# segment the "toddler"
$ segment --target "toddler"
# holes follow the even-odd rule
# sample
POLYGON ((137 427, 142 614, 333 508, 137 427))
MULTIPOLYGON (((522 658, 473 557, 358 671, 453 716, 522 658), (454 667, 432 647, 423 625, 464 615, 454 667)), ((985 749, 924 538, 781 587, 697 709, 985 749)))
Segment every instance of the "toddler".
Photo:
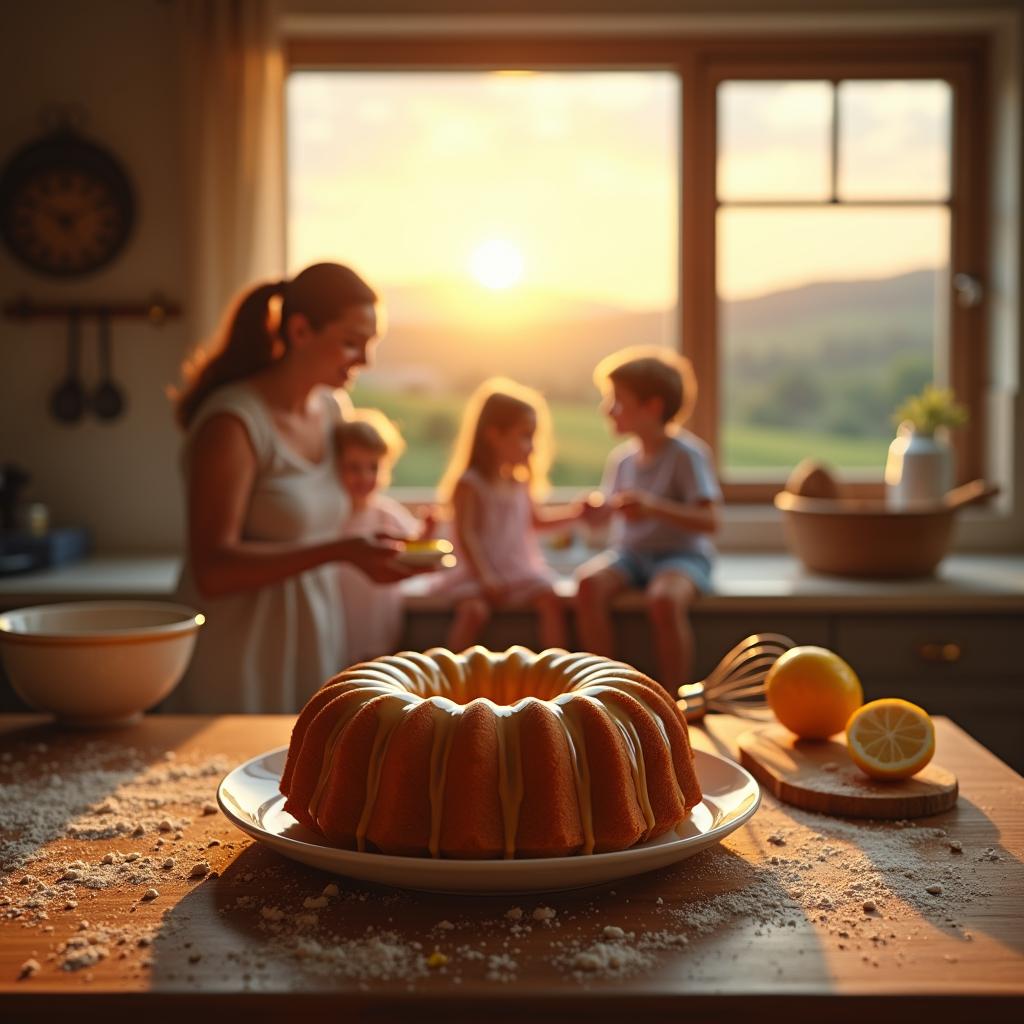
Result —
POLYGON ((711 590, 711 570, 715 551, 710 537, 718 528, 721 494, 707 446, 681 426, 691 412, 696 395, 696 382, 689 361, 673 353, 655 348, 632 348, 609 357, 598 365, 594 379, 605 395, 604 409, 617 434, 633 438, 613 451, 607 462, 603 484, 605 516, 613 516, 609 550, 580 568, 577 606, 581 646, 597 654, 612 656, 612 629, 608 604, 615 594, 629 586, 645 589, 661 683, 674 698, 679 686, 691 681, 695 645, 688 611, 699 593, 711 590))
MULTIPOLYGON (((420 537, 430 532, 430 520, 421 521, 398 502, 380 492, 390 481, 391 469, 404 450, 405 443, 394 424, 378 410, 359 410, 336 427, 334 445, 335 466, 339 481, 350 500, 350 511, 343 525, 342 535, 374 537, 380 534, 402 539, 420 537)), ((403 620, 403 597, 399 585, 374 583, 356 568, 342 564, 339 569, 349 656, 353 664, 396 651, 400 642, 403 620)))

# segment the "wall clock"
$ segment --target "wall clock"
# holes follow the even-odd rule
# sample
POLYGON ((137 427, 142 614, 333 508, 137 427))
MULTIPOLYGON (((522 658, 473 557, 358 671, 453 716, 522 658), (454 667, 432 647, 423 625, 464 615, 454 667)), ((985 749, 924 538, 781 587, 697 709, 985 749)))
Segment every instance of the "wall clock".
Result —
POLYGON ((62 278, 88 274, 109 264, 120 252, 131 234, 136 210, 131 181, 118 161, 111 153, 65 126, 17 150, 0 174, 0 234, 14 256, 25 265, 41 273, 62 278))

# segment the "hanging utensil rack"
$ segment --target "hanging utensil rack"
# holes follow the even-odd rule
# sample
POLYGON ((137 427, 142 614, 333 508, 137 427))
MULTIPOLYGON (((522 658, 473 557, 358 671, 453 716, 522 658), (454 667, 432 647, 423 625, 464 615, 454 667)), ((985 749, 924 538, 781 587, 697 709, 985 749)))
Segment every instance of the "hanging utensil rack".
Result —
POLYGON ((20 297, 6 303, 3 308, 4 314, 10 318, 22 320, 47 319, 67 319, 73 316, 86 318, 104 316, 114 319, 144 319, 156 326, 181 315, 181 305, 156 294, 148 302, 138 303, 83 301, 71 302, 36 302, 26 296, 20 297))

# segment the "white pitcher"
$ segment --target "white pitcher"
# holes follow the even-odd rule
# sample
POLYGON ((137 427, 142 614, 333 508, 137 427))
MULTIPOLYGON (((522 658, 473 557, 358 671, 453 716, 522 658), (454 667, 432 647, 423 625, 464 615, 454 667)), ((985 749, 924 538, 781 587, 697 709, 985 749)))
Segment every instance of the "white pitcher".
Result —
POLYGON ((893 510, 910 510, 934 507, 941 504, 953 481, 952 452, 945 434, 926 434, 916 431, 911 421, 905 421, 899 425, 896 437, 890 445, 885 469, 886 505, 893 510))

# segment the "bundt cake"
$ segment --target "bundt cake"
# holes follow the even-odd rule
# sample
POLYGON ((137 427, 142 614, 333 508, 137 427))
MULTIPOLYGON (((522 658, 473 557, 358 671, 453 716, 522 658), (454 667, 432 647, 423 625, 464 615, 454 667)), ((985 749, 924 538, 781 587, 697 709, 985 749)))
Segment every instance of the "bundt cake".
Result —
POLYGON ((627 665, 589 654, 553 649, 537 654, 519 646, 497 654, 476 646, 458 655, 444 649, 396 654, 353 666, 330 680, 308 702, 295 723, 280 787, 288 813, 336 846, 391 854, 457 858, 543 857, 621 850, 675 827, 701 799, 685 719, 661 686, 627 665))

